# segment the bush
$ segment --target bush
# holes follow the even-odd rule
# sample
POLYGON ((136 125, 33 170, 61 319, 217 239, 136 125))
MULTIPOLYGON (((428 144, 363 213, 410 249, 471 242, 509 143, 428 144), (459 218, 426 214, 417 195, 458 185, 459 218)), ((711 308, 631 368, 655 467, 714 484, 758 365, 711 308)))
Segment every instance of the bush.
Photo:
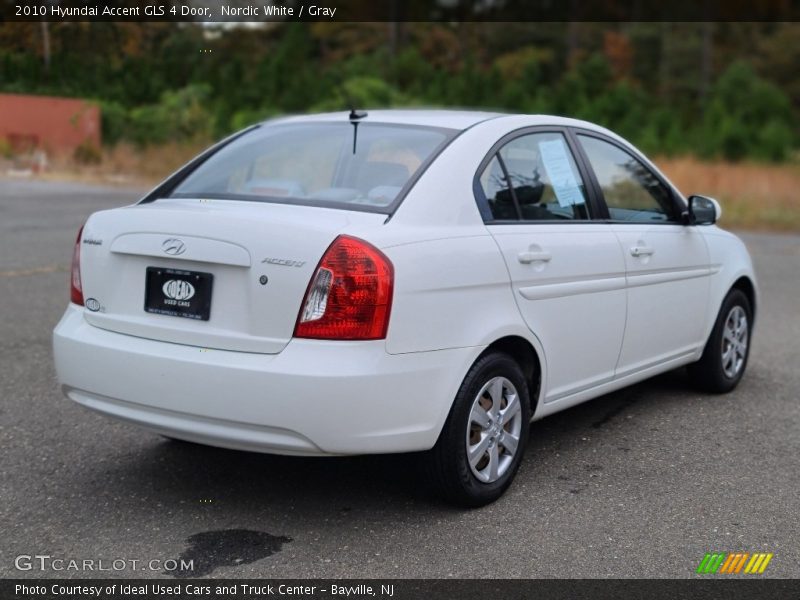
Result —
POLYGON ((210 87, 203 85, 192 85, 178 90, 165 92, 158 103, 134 108, 127 116, 124 137, 141 146, 169 141, 182 142, 190 142, 210 139, 213 128, 213 121, 211 113, 206 106, 210 95, 210 87))
POLYGON ((607 61, 601 55, 595 54, 569 70, 556 87, 554 97, 555 101, 554 108, 560 114, 570 115, 589 120, 593 120, 597 113, 596 104, 599 97, 606 93, 612 82, 612 73, 607 61))
POLYGON ((279 114, 279 111, 273 108, 263 108, 259 109, 248 109, 235 112, 230 121, 230 127, 232 131, 237 131, 258 123, 270 118, 279 114))
POLYGON ((705 155, 712 156, 720 154, 726 159, 737 160, 749 156, 766 160, 782 160, 789 155, 793 142, 791 132, 793 125, 789 98, 775 86, 759 78, 748 64, 738 62, 731 65, 717 81, 713 89, 711 99, 703 121, 702 139, 699 145, 705 155))
POLYGON ((387 107, 410 103, 408 99, 385 81, 381 79, 370 77, 356 77, 344 81, 342 85, 335 89, 331 97, 316 104, 310 110, 315 111, 348 110, 352 108, 387 107))
POLYGON ((773 162, 785 161, 789 156, 792 149, 793 143, 791 131, 785 124, 777 120, 770 120, 764 127, 760 129, 757 141, 757 146, 760 157, 773 162))
MULTIPOLYGON (((45 92, 81 95, 92 93, 101 98, 104 143, 114 145, 123 140, 141 146, 174 142, 181 144, 205 141, 281 113, 416 105, 497 109, 528 113, 549 113, 582 118, 609 127, 649 152, 668 154, 687 152, 730 159, 753 158, 771 161, 786 160, 797 146, 795 112, 783 90, 761 78, 745 63, 730 64, 706 95, 681 72, 679 77, 665 76, 657 69, 661 50, 683 58, 694 56, 692 48, 653 48, 646 69, 614 70, 614 58, 587 38, 581 44, 582 52, 569 54, 551 41, 560 36, 546 28, 532 38, 507 28, 487 29, 486 48, 475 44, 483 36, 468 28, 406 27, 406 42, 400 41, 396 55, 382 44, 380 29, 372 26, 310 29, 300 24, 286 24, 264 32, 226 31, 213 43, 204 39, 200 32, 179 27, 164 39, 176 39, 164 48, 192 52, 209 43, 227 51, 186 61, 170 54, 152 61, 144 55, 117 63, 99 60, 75 86, 61 90, 38 83, 39 61, 0 49, 0 72, 4 91, 45 92), (436 43, 414 43, 423 32, 438 31, 436 43)), ((61 69, 78 64, 79 53, 55 56, 61 69)))
POLYGON ((115 101, 100 102, 102 135, 104 144, 111 146, 115 145, 127 137, 127 129, 129 125, 128 121, 130 117, 129 112, 120 104, 115 101))
POLYGON ((85 140, 74 150, 73 159, 79 164, 87 165, 94 164, 99 164, 102 159, 102 154, 100 148, 89 140, 85 140))
POLYGON ((639 147, 647 153, 674 155, 690 149, 691 140, 687 136, 684 125, 674 110, 658 106, 645 114, 641 130, 631 135, 631 140, 636 142, 639 147))
POLYGON ((4 138, 0 138, 0 157, 8 159, 13 156, 13 149, 9 141, 4 138))

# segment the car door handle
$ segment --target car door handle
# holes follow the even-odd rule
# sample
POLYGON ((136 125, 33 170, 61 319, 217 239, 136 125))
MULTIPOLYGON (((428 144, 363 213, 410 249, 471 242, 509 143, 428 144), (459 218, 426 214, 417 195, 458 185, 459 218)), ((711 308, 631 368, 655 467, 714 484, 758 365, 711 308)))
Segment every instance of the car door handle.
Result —
POLYGON ((630 250, 631 255, 635 257, 648 256, 654 254, 654 249, 650 247, 646 246, 632 246, 630 250))
POLYGON ((542 251, 525 251, 518 254, 518 259, 520 263, 525 264, 529 264, 535 262, 548 262, 551 260, 552 256, 550 252, 542 251))

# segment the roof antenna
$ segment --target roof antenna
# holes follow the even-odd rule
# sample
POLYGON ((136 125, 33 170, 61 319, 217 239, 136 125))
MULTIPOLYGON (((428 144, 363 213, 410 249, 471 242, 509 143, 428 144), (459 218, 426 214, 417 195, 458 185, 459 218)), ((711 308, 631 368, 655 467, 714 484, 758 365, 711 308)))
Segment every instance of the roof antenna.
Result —
POLYGON ((368 113, 362 110, 356 110, 353 103, 350 101, 351 109, 349 116, 349 119, 354 128, 353 133, 353 154, 356 154, 357 142, 357 129, 361 119, 367 117, 368 113))

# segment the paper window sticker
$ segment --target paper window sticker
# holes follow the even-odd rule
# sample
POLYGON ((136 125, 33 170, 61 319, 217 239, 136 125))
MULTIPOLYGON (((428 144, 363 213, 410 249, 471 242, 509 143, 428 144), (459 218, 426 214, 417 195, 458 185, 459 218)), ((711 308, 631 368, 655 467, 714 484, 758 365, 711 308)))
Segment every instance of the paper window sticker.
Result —
POLYGON ((567 148, 562 138, 558 139, 539 142, 540 155, 545 169, 557 199, 558 203, 561 207, 566 207, 586 203, 571 163, 567 148))

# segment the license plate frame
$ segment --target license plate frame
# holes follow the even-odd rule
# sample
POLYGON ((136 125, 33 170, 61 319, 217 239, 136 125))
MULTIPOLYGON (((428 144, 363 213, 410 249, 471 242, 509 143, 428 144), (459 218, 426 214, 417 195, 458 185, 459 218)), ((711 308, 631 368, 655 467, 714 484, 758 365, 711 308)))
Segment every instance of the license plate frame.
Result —
POLYGON ((146 268, 144 310, 149 313, 195 320, 208 321, 210 316, 212 294, 214 277, 211 273, 152 266, 146 268))

